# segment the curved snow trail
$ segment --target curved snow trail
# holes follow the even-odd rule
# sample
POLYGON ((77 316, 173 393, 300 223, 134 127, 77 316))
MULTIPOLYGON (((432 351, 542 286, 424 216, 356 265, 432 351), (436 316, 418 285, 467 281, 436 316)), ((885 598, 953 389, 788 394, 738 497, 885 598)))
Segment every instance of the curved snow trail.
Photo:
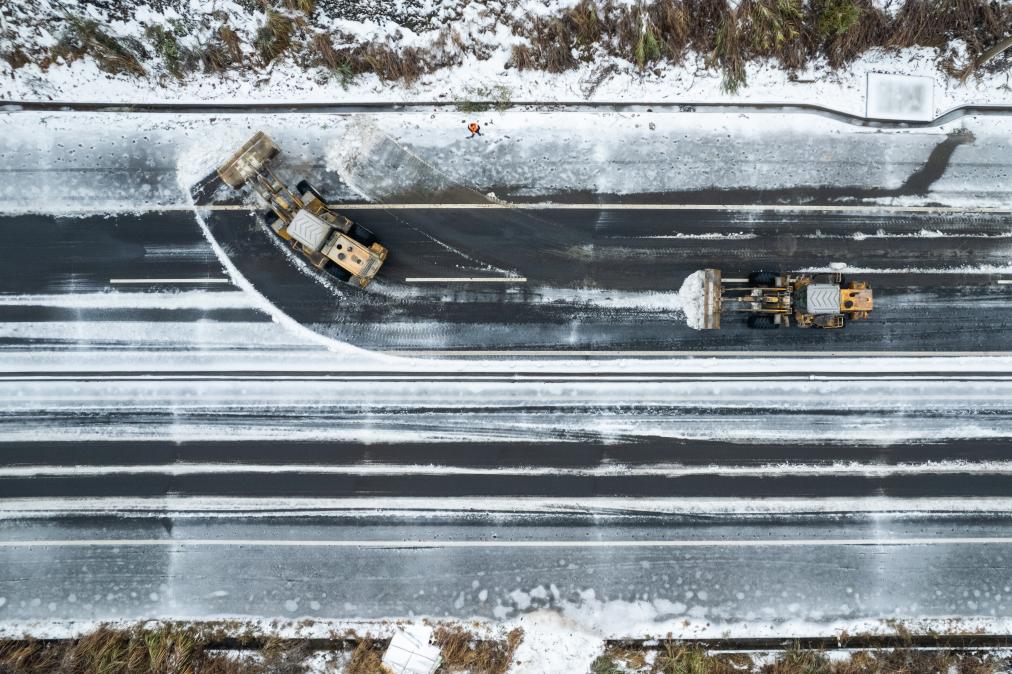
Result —
POLYGON ((311 343, 322 347, 330 351, 353 351, 357 357, 393 361, 398 359, 388 356, 382 356, 320 334, 308 328, 289 316, 268 299, 242 274, 222 248, 208 227, 199 207, 194 201, 191 186, 215 169, 200 169, 200 164, 207 164, 207 153, 199 148, 193 148, 201 153, 200 157, 191 157, 191 153, 182 152, 177 167, 177 178, 180 187, 193 207, 195 220, 217 259, 234 285, 246 293, 255 307, 271 317, 273 321, 311 343), (186 169, 195 169, 199 177, 195 180, 190 180, 195 171, 186 169), (187 158, 195 162, 193 167, 186 165, 187 158))

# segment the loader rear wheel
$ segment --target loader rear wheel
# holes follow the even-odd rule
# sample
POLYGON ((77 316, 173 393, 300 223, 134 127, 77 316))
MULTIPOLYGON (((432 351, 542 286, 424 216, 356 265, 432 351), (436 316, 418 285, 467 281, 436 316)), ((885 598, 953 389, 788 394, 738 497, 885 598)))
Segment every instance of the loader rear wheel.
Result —
POLYGON ((775 272, 763 271, 751 273, 748 278, 750 286, 755 287, 762 287, 775 286, 777 274, 775 272))
POLYGON ((377 241, 375 234, 366 228, 354 223, 349 230, 349 236, 359 242, 363 247, 368 248, 377 241))
POLYGON ((301 180, 296 186, 297 191, 301 196, 305 196, 307 193, 313 195, 318 200, 324 203, 327 203, 325 201, 318 191, 306 180, 301 180))
POLYGON ((775 321, 774 316, 766 314, 761 314, 757 315, 750 315, 747 319, 747 327, 751 329, 775 329, 779 327, 775 321))
POLYGON ((269 228, 276 223, 279 217, 273 210, 269 210, 264 212, 263 218, 265 223, 269 228))

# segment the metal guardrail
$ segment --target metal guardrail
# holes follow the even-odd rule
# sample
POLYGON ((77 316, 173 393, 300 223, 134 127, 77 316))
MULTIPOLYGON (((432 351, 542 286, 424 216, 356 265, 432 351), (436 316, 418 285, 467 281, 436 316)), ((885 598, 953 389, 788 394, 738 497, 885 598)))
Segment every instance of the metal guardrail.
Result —
MULTIPOLYGON (((809 113, 857 126, 877 128, 931 128, 967 116, 1012 115, 1012 105, 969 105, 952 108, 930 121, 873 119, 813 104, 732 104, 697 102, 674 103, 666 102, 651 103, 593 102, 560 102, 512 101, 507 106, 497 101, 470 101, 471 104, 502 110, 517 109, 535 109, 541 111, 576 112, 597 112, 601 111, 649 113, 653 112, 712 113, 809 113)), ((418 109, 437 110, 457 110, 459 102, 436 101, 336 103, 270 103, 248 104, 202 103, 159 103, 129 104, 101 102, 0 101, 0 112, 41 111, 56 111, 209 114, 268 112, 275 113, 325 113, 401 112, 418 109)))

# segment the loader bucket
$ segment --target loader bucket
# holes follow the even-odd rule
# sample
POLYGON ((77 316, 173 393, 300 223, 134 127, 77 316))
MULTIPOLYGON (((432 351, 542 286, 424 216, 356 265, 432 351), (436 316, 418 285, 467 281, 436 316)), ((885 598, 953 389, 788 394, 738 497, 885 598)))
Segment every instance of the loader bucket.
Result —
POLYGON ((721 302, 721 271, 716 269, 704 269, 702 308, 703 320, 701 329, 720 329, 721 302))
POLYGON ((265 132, 259 131, 222 165, 218 167, 217 172, 222 181, 234 189, 239 189, 253 176, 260 172, 266 162, 278 153, 279 149, 265 132))

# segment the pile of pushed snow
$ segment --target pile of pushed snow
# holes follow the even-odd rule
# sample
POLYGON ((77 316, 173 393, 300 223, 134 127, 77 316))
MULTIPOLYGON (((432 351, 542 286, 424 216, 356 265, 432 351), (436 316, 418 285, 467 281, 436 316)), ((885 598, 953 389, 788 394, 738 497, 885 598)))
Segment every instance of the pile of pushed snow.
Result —
POLYGON ((704 322, 704 270, 699 270, 687 277, 682 284, 678 293, 682 310, 685 315, 688 327, 698 330, 702 329, 704 322))

